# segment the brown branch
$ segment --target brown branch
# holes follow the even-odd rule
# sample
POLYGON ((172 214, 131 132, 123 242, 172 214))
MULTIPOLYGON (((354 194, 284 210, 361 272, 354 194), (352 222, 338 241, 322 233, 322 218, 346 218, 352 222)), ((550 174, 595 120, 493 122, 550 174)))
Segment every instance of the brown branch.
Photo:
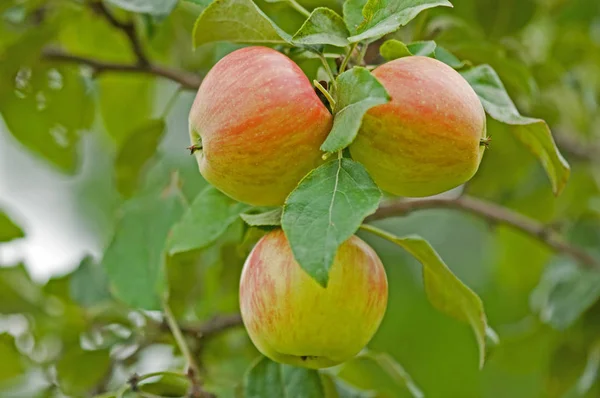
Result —
POLYGON ((91 68, 97 73, 110 72, 133 73, 139 73, 158 76, 165 78, 180 84, 183 88, 191 90, 196 90, 199 86, 202 80, 200 76, 196 74, 182 70, 173 69, 152 64, 143 65, 105 62, 98 60, 70 54, 58 49, 52 48, 45 48, 42 53, 43 58, 48 60, 85 65, 91 68))
POLYGON ((229 315, 217 315, 206 322, 197 326, 191 325, 182 325, 180 326, 183 333, 194 336, 197 338, 209 338, 222 332, 243 325, 240 314, 231 314, 229 315))
POLYGON ((560 235, 542 223, 516 212, 496 204, 467 196, 463 196, 456 199, 431 198, 407 201, 403 200, 393 200, 383 203, 375 213, 367 218, 364 222, 369 222, 386 218, 406 215, 415 211, 436 208, 453 209, 467 212, 492 222, 506 225, 523 232, 538 239, 554 250, 568 255, 586 268, 600 270, 600 263, 586 251, 565 241, 560 235))
POLYGON ((148 66, 150 63, 144 52, 141 42, 137 34, 135 26, 133 22, 121 22, 109 11, 102 1, 93 1, 90 6, 94 12, 103 17, 113 26, 123 32, 127 37, 132 50, 136 57, 138 65, 144 66, 148 66))

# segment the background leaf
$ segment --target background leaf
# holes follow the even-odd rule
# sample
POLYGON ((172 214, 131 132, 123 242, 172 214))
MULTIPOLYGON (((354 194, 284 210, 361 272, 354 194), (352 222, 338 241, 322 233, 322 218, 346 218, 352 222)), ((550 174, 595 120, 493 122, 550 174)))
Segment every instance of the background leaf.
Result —
POLYGON ((241 213, 246 210, 249 206, 235 201, 222 193, 210 185, 199 194, 178 223, 174 225, 170 234, 168 242, 168 252, 172 254, 203 248, 217 240, 226 230, 230 225, 236 221, 241 213))
POLYGON ((0 362, 0 382, 6 381, 21 375, 25 369, 21 355, 15 345, 14 337, 6 333, 2 333, 0 336, 0 358, 3 358, 0 362))
POLYGON ((551 182, 554 193, 558 195, 564 188, 570 173, 570 167, 561 154, 554 141, 550 130, 545 121, 521 116, 506 91, 496 72, 488 65, 481 65, 460 73, 470 84, 478 95, 487 113, 496 120, 511 125, 511 132, 538 158, 545 170, 551 182))
POLYGON ((277 226, 281 225, 282 212, 282 208, 278 208, 260 213, 244 213, 240 214, 241 218, 250 226, 277 226))
POLYGON ((56 368, 58 382, 64 392, 71 395, 80 396, 87 394, 99 383, 109 369, 110 359, 108 350, 85 351, 79 348, 67 351, 58 362, 56 368))
POLYGON ((335 152, 344 148, 351 144, 357 135, 361 125, 364 114, 371 108, 375 106, 387 103, 391 98, 383 86, 367 69, 360 67, 355 67, 337 76, 338 87, 336 93, 336 103, 334 113, 335 115, 332 129, 327 138, 320 149, 327 152, 335 152))
POLYGON ((177 188, 169 188, 160 196, 147 196, 133 199, 126 204, 123 210, 123 215, 112 241, 106 251, 102 263, 108 276, 112 290, 115 296, 132 307, 154 310, 161 309, 161 299, 165 289, 164 261, 167 235, 173 223, 180 218, 184 210, 181 195, 177 188))
POLYGON ((323 397, 323 386, 318 372, 314 370, 286 365, 276 363, 266 358, 262 358, 250 369, 245 378, 244 383, 244 397, 249 398, 278 397, 285 398, 294 398, 298 397, 309 398, 319 398, 323 397))
POLYGON ((104 269, 89 256, 82 260, 78 267, 73 273, 70 279, 70 294, 73 300, 84 307, 92 306, 110 300, 112 297, 109 290, 108 280, 104 269))
POLYGON ((195 23, 193 35, 195 47, 211 42, 226 41, 236 43, 261 44, 285 44, 291 41, 291 36, 282 30, 251 0, 215 0, 204 10, 195 23))
POLYGON ((16 239, 24 237, 24 232, 10 219, 8 215, 1 211, 0 212, 0 242, 7 242, 16 239))
POLYGON ((282 226, 296 260, 304 270, 322 286, 327 285, 329 271, 339 246, 354 234, 365 217, 375 211, 381 197, 380 191, 362 165, 349 159, 339 158, 328 162, 308 174, 286 200, 282 218, 282 226))
POLYGON ((118 7, 132 12, 162 16, 169 14, 177 4, 178 0, 106 0, 110 3, 118 7))

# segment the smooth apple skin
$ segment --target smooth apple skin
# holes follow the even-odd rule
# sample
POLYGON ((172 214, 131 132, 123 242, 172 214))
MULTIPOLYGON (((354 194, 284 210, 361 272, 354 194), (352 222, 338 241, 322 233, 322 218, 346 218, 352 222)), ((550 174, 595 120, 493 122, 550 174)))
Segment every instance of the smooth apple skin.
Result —
POLYGON ((266 235, 258 242, 245 262, 240 283, 240 303, 243 322, 253 343, 265 355, 275 361, 292 365, 316 369, 337 365, 353 357, 365 347, 377 330, 386 310, 388 291, 387 277, 383 266, 374 249, 354 235, 340 246, 331 269, 327 287, 323 288, 302 269, 294 259, 286 237, 280 229, 266 235))
POLYGON ((486 136, 486 125, 484 109, 475 92, 460 74, 442 62, 428 57, 410 56, 388 62, 376 68, 372 73, 383 85, 391 96, 391 101, 386 104, 377 106, 369 110, 363 119, 361 129, 350 149, 353 158, 363 164, 380 187, 391 194, 409 197, 421 197, 433 195, 452 189, 468 181, 477 172, 485 147, 480 140, 486 136))
POLYGON ((254 205, 280 205, 297 184, 308 172, 322 163, 320 147, 330 131, 333 117, 317 96, 308 79, 297 65, 286 56, 270 48, 256 46, 239 49, 222 58, 208 73, 201 84, 189 115, 191 145, 197 145, 201 142, 202 149, 195 152, 200 171, 206 180, 226 194, 239 201, 254 205))

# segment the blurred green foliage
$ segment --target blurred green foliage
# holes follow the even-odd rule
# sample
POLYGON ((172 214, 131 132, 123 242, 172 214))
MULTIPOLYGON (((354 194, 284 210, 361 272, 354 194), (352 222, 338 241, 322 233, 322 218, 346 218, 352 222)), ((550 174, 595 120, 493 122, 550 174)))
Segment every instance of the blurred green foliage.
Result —
MULTIPOLYGON (((4 254, 31 238, 32 215, 12 209, 17 193, 0 189, 0 345, 0 398, 112 396, 134 376, 182 368, 183 360, 160 314, 133 308, 160 309, 162 292, 169 291, 169 304, 187 336, 192 353, 198 360, 205 388, 220 397, 240 397, 245 374, 275 371, 275 381, 294 376, 271 362, 247 372, 259 355, 234 317, 238 309, 238 281, 244 258, 262 233, 236 219, 243 206, 215 201, 188 153, 187 116, 194 93, 138 64, 125 25, 135 28, 139 44, 152 64, 173 71, 203 76, 221 58, 241 45, 210 42, 192 51, 194 22, 210 1, 105 1, 115 23, 87 0, 5 0, 0 3, 0 165, 0 177, 37 186, 38 206, 46 211, 45 199, 60 190, 69 200, 63 205, 77 216, 42 227, 55 232, 68 227, 90 237, 89 251, 48 280, 31 280, 32 265, 7 261, 4 254), (205 227, 224 234, 215 239, 183 223, 179 233, 195 241, 183 251, 172 243, 168 255, 162 255, 170 229, 188 208, 192 217, 205 211, 204 202, 223 218, 222 224, 205 227), (57 51, 100 62, 96 64, 53 56, 57 51), (18 166, 16 153, 34 161, 29 170, 18 166), (127 294, 140 285, 139 294, 127 294)), ((455 274, 482 298, 489 323, 499 335, 499 344, 488 344, 488 358, 482 370, 478 367, 478 349, 469 326, 436 311, 427 299, 418 263, 395 245, 360 233, 380 254, 388 274, 390 293, 387 314, 369 349, 386 355, 368 353, 321 377, 326 397, 387 397, 420 396, 442 398, 595 398, 600 396, 600 276, 551 251, 539 238, 450 209, 430 209, 403 217, 378 221, 376 225, 398 235, 418 233, 431 243, 455 274)), ((454 8, 432 8, 387 37, 407 43, 430 40, 472 65, 489 64, 497 72, 520 113, 545 120, 573 170, 562 195, 554 196, 542 167, 510 131, 511 127, 488 117, 488 134, 493 138, 477 176, 464 187, 466 193, 489 200, 537 220, 600 259, 600 3, 596 0, 453 0, 454 8)), ((164 373, 139 381, 139 390, 161 396, 182 396, 189 387, 187 379, 164 373)), ((304 20, 287 2, 256 1, 257 6, 289 35, 296 31, 304 20)), ((318 59, 290 52, 310 79, 322 77, 318 59)), ((341 13, 341 1, 300 0, 307 9, 325 5, 341 13)), ((382 60, 368 50, 367 60, 382 60)), ((138 396, 128 389, 123 396, 138 396)))

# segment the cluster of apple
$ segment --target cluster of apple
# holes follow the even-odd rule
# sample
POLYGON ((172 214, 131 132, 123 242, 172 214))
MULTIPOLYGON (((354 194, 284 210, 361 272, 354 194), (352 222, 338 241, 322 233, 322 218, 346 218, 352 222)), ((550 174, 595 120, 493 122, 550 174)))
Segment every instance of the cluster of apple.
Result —
MULTIPOLYGON (((320 147, 332 128, 333 116, 317 95, 303 71, 284 54, 265 47, 248 47, 233 52, 218 62, 203 80, 190 113, 190 136, 201 173, 212 185, 236 200, 256 206, 280 206, 306 174, 324 162, 320 147)), ((252 341, 263 354, 279 362, 312 368, 328 367, 341 363, 357 354, 370 340, 378 328, 386 309, 388 288, 385 270, 375 251, 355 235, 340 246, 331 269, 327 287, 323 287, 304 272, 295 260, 283 231, 275 230, 268 233, 257 243, 245 263, 240 282, 240 302, 242 318, 252 341)), ((482 141, 485 137, 485 114, 477 95, 459 73, 443 63, 428 57, 410 56, 385 63, 374 70, 373 74, 390 94, 391 102, 371 108, 363 118, 360 131, 349 148, 352 158, 363 164, 380 188, 391 194, 410 197, 430 196, 458 186, 469 180, 477 170, 483 153, 482 141)))

